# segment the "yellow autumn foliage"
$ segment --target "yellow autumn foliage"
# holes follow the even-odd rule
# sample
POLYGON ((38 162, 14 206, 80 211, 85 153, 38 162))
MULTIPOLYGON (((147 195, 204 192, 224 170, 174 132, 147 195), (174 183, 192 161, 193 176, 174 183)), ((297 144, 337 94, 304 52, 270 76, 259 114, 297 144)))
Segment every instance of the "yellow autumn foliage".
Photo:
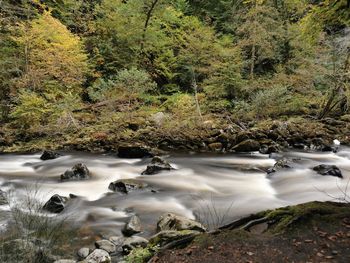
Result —
MULTIPOLYGON (((82 84, 88 71, 87 56, 85 52, 81 41, 79 37, 74 35, 59 21, 51 16, 50 12, 46 12, 39 17, 33 20, 28 24, 24 23, 19 25, 20 30, 20 35, 15 37, 16 42, 23 47, 26 59, 26 64, 25 73, 18 83, 19 87, 28 88, 34 90, 45 90, 46 84, 54 82, 61 88, 74 88, 82 84)), ((53 85, 49 85, 51 89, 53 85)))

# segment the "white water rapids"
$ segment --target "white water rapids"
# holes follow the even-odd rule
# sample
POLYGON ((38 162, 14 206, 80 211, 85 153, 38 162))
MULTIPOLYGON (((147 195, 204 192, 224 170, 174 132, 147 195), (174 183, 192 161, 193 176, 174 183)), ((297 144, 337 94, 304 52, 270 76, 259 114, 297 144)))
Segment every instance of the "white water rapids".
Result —
MULTIPOLYGON (((81 197, 70 201, 60 216, 65 215, 73 222, 79 225, 87 225, 103 235, 121 235, 120 230, 126 220, 133 214, 139 215, 143 224, 144 231, 143 235, 148 236, 154 232, 158 216, 165 212, 173 212, 187 217, 201 219, 210 217, 221 222, 210 223, 227 223, 246 215, 263 210, 316 200, 323 201, 333 199, 329 196, 341 197, 350 177, 350 148, 342 147, 337 153, 299 152, 287 152, 270 156, 254 153, 249 154, 205 155, 201 154, 187 155, 171 155, 165 157, 177 170, 163 172, 156 175, 140 175, 151 159, 122 159, 112 156, 81 153, 63 153, 63 157, 54 160, 40 161, 40 154, 24 155, 4 154, 0 156, 0 189, 11 194, 12 202, 20 202, 27 195, 35 192, 35 197, 44 203, 54 194, 66 196, 73 194, 81 197), (134 178, 148 184, 149 188, 125 194, 117 193, 108 190, 109 183, 117 179, 134 178), (92 174, 91 179, 80 181, 61 182, 59 175, 79 162, 85 163, 92 174), (284 169, 270 175, 263 171, 273 166, 278 157, 298 158, 294 169, 284 169), (318 164, 332 164, 340 168, 345 178, 341 179, 331 176, 321 176, 311 169, 318 164)), ((0 225, 6 226, 10 207, 3 204, 0 208, 0 225)))

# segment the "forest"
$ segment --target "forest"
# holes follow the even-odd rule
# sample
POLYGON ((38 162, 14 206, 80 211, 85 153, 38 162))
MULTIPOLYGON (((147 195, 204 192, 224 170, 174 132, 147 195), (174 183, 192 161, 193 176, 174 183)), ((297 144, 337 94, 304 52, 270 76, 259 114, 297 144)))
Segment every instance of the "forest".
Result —
POLYGON ((0 263, 142 263, 199 262, 203 263, 336 262, 350 262, 350 0, 0 0, 0 263))
POLYGON ((329 118, 349 122, 350 38, 350 1, 344 0, 222 0, 218 1, 202 0, 112 0, 0 0, 0 96, 1 146, 14 150, 29 149, 40 149, 65 144, 75 145, 105 141, 144 141, 168 137, 185 141, 202 136, 208 137, 208 129, 224 129, 230 125, 242 129, 249 127, 259 127, 276 120, 304 123, 317 122, 329 118))

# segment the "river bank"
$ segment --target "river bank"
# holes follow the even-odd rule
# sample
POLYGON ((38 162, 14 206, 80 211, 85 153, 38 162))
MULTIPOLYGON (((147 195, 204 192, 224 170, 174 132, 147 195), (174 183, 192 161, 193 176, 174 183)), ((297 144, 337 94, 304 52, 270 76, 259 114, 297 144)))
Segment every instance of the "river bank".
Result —
POLYGON ((255 224, 248 225, 254 220, 243 220, 239 223, 232 225, 210 234, 200 234, 184 245, 174 248, 165 249, 155 255, 149 262, 157 263, 186 262, 255 262, 350 262, 350 208, 349 203, 313 202, 300 205, 283 208, 272 211, 265 211, 250 217, 255 219, 255 224))
POLYGON ((173 127, 167 127, 150 122, 141 123, 129 121, 111 126, 101 126, 82 127, 77 130, 62 132, 42 129, 34 131, 20 131, 4 127, 0 129, 0 152, 37 152, 44 149, 61 150, 72 150, 99 153, 106 153, 117 152, 119 147, 130 146, 140 146, 156 153, 173 152, 240 152, 261 151, 265 153, 277 152, 283 149, 297 148, 297 149, 326 151, 331 149, 334 138, 346 145, 350 145, 350 122, 345 119, 341 120, 329 118, 320 121, 312 119, 299 118, 287 120, 275 120, 253 121, 248 123, 234 122, 222 119, 209 120, 187 126, 176 127, 176 123, 173 127))

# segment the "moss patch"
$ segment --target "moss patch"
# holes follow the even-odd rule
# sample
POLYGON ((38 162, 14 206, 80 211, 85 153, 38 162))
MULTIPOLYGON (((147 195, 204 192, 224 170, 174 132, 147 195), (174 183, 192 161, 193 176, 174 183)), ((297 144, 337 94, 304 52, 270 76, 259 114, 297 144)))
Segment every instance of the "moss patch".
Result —
POLYGON ((295 206, 290 206, 262 213, 262 215, 268 218, 271 223, 268 232, 273 233, 282 233, 288 231, 292 231, 296 228, 304 227, 310 224, 315 221, 320 220, 321 216, 323 221, 325 220, 330 221, 337 218, 343 217, 350 214, 349 204, 347 204, 328 202, 312 202, 308 203, 295 206))
POLYGON ((129 263, 143 263, 148 261, 157 251, 158 250, 156 246, 149 246, 145 248, 137 248, 133 249, 129 255, 125 257, 125 261, 129 263))

